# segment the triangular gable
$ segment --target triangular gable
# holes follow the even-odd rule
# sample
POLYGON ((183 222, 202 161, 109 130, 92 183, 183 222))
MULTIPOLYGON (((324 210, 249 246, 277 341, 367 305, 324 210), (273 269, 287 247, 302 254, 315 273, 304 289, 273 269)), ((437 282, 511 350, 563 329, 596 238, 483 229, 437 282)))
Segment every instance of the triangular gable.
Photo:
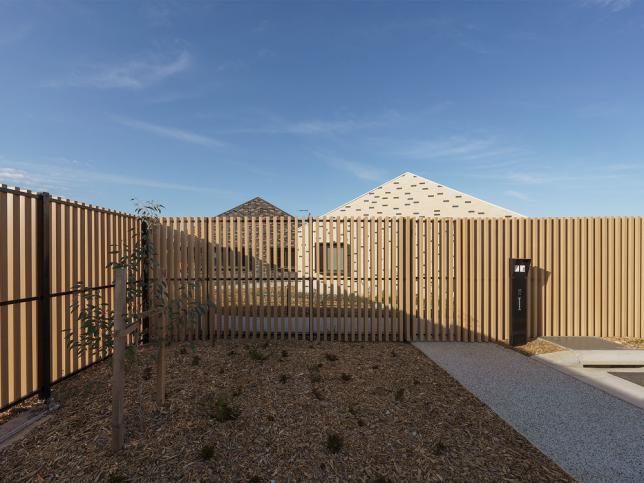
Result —
POLYGON ((414 216, 459 218, 482 217, 511 217, 524 216, 512 211, 458 191, 412 173, 407 172, 381 185, 325 214, 324 216, 414 216))
POLYGON ((291 215, 274 205, 259 197, 256 197, 220 214, 217 216, 254 217, 280 217, 278 216, 290 217, 291 215))

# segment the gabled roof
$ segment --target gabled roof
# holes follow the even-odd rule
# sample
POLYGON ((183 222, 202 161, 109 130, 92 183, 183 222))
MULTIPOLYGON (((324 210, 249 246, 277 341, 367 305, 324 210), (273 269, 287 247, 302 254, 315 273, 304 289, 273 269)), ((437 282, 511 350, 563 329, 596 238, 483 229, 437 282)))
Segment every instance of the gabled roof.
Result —
POLYGON ((218 215, 218 216, 253 217, 260 217, 258 216, 266 217, 281 216, 290 217, 291 215, 274 205, 259 197, 256 197, 218 215))
POLYGON ((323 216, 414 216, 462 218, 471 217, 509 217, 524 216, 512 211, 458 191, 428 179, 406 171, 401 175, 338 207, 323 216))

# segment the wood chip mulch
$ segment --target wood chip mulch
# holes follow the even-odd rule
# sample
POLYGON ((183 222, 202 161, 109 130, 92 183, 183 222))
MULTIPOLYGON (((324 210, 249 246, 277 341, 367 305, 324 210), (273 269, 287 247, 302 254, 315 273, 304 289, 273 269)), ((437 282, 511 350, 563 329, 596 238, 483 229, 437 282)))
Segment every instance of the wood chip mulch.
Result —
POLYGON ((0 427, 6 422, 10 419, 18 415, 43 406, 43 402, 39 400, 37 396, 32 396, 14 405, 10 408, 4 411, 0 412, 0 427))
POLYGON ((100 363, 54 387, 54 396, 62 405, 54 416, 0 452, 1 480, 132 481, 189 480, 280 482, 289 481, 573 481, 569 476, 488 408, 411 345, 391 343, 311 343, 304 341, 229 341, 172 347, 168 359, 168 403, 159 410, 154 403, 154 347, 141 350, 129 364, 126 391, 126 448, 117 454, 110 452, 110 362, 100 363))
POLYGON ((616 342, 624 345, 630 349, 644 349, 644 338, 628 338, 610 337, 605 338, 614 342, 616 342))
POLYGON ((542 339, 536 338, 523 345, 515 346, 511 346, 508 344, 502 343, 503 346, 521 353, 527 356, 531 356, 536 355, 562 351, 566 350, 557 345, 542 339))

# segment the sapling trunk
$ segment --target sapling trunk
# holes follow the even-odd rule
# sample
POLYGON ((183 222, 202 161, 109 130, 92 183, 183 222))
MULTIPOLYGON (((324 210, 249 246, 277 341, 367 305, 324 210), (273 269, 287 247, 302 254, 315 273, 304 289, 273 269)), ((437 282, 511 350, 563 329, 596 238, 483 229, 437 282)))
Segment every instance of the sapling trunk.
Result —
POLYGON ((114 324, 114 348, 112 360, 112 450, 115 452, 123 448, 125 431, 123 414, 124 406, 124 397, 125 371, 124 364, 126 345, 125 317, 126 305, 126 276, 125 269, 121 267, 115 269, 115 301, 114 324))
POLYGON ((158 406, 160 407, 165 403, 166 385, 166 355, 167 333, 167 315, 164 310, 159 317, 159 344, 157 358, 157 370, 156 393, 156 401, 158 406))

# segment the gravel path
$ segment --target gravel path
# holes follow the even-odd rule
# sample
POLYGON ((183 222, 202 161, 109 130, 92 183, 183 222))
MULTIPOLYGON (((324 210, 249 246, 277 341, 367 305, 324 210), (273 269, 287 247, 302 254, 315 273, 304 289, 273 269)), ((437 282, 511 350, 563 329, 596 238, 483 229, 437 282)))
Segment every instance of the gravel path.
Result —
POLYGON ((644 482, 644 411, 584 383, 513 351, 494 344, 443 342, 433 343, 414 343, 414 345, 444 369, 577 480, 584 482, 644 482))

